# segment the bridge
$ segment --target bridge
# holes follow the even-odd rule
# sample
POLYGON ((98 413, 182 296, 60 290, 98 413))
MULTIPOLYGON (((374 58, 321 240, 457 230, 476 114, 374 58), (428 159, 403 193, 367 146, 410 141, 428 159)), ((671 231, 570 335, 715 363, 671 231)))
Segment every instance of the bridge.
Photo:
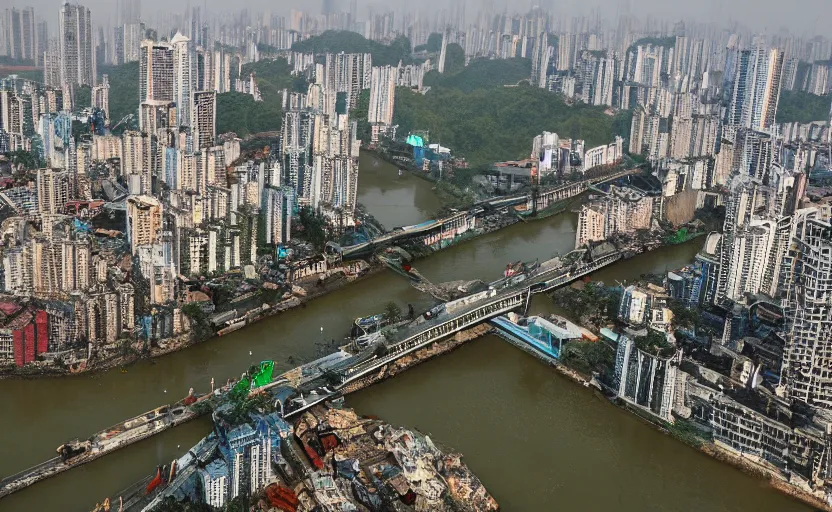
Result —
POLYGON ((399 341, 390 342, 384 341, 369 347, 359 354, 330 369, 330 374, 336 377, 338 382, 330 393, 316 395, 308 400, 301 406, 286 413, 285 417, 290 418, 299 414, 320 403, 340 396, 348 385, 379 370, 386 365, 400 358, 426 347, 439 340, 521 307, 525 308, 529 301, 530 293, 528 287, 500 292, 489 290, 443 305, 443 311, 430 320, 417 321, 398 336, 399 341))
POLYGON ((308 397, 303 404, 284 414, 289 418, 301 413, 316 405, 338 397, 349 392, 348 385, 372 376, 394 361, 428 346, 436 342, 516 309, 526 310, 533 294, 545 293, 574 281, 588 274, 618 261, 624 257, 623 252, 615 251, 588 262, 581 260, 571 264, 555 267, 543 267, 528 275, 517 275, 494 282, 487 290, 442 304, 431 311, 436 311, 435 316, 429 320, 418 320, 410 325, 404 332, 396 333, 397 340, 388 341, 383 339, 355 356, 347 359, 328 370, 328 380, 318 383, 330 385, 336 380, 329 392, 308 397))
POLYGON ((377 249, 393 245, 402 240, 419 236, 424 237, 427 245, 429 240, 439 240, 452 238, 476 226, 476 219, 487 211, 503 208, 524 205, 526 211, 541 211, 564 200, 574 197, 586 191, 592 186, 619 179, 626 176, 640 173, 641 169, 630 169, 599 177, 570 183, 547 190, 540 191, 536 194, 528 193, 490 199, 476 204, 466 211, 456 213, 443 219, 427 221, 419 224, 397 228, 373 240, 342 248, 342 258, 352 258, 373 252, 377 249))

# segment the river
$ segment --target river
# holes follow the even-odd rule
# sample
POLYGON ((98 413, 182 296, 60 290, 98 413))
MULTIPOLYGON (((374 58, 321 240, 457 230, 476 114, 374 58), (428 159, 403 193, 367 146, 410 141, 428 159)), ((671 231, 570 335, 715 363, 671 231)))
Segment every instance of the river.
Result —
MULTIPOLYGON (((535 359, 500 340, 489 336, 348 398, 347 403, 361 412, 431 433, 439 443, 458 449, 507 511, 566 509, 619 510, 797 511, 809 509, 754 480, 663 435, 562 377, 535 359)), ((309 305, 157 360, 136 363, 125 373, 118 371, 58 379, 0 381, 0 430, 3 434, 0 475, 9 475, 55 455, 55 447, 75 437, 82 437, 186 394, 190 387, 206 392, 212 377, 219 383, 239 374, 251 363, 273 358, 280 372, 317 356, 323 342, 344 337, 353 318, 381 311, 388 300, 421 307, 432 303, 393 272, 382 272, 313 301, 309 305)), ((3 499, 0 510, 90 510, 95 502, 124 488, 183 453, 209 431, 210 420, 205 417, 3 499)), ((415 264, 432 281, 497 278, 508 261, 546 259, 555 253, 566 253, 574 245, 575 215, 569 213, 513 226, 449 249, 415 264)), ((358 198, 387 228, 424 221, 439 207, 430 183, 413 176, 398 177, 395 167, 363 154, 358 198)), ((598 272, 595 278, 611 282, 676 267, 690 261, 701 243, 696 241, 643 255, 598 272)), ((540 313, 552 307, 545 297, 537 297, 532 307, 540 313)))

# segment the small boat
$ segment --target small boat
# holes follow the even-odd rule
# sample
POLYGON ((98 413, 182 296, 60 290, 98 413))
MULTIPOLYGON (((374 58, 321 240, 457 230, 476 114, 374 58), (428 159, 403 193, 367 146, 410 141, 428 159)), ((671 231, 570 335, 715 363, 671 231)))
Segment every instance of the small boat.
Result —
POLYGON ((151 481, 146 488, 145 494, 148 495, 155 489, 162 484, 163 480, 162 479, 162 467, 158 465, 156 475, 151 481))
POLYGON ((404 173, 402 169, 398 169, 398 176, 401 177, 405 174, 404 173))

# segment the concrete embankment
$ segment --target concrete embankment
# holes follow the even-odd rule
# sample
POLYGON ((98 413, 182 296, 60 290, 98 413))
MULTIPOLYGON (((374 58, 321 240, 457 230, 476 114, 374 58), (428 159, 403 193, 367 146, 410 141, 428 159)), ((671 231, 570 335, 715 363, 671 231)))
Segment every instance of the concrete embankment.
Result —
POLYGON ((426 347, 393 361, 382 367, 376 372, 349 384, 341 390, 344 395, 350 394, 392 377, 404 371, 433 358, 451 351, 470 341, 490 333, 493 329, 488 325, 483 323, 469 329, 459 332, 448 338, 437 341, 426 347))

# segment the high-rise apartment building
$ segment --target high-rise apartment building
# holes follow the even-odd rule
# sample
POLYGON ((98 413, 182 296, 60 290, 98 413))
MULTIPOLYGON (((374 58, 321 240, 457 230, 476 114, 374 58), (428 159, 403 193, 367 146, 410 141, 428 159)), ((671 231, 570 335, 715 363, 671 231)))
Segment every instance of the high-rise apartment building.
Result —
POLYGON ((158 43, 151 40, 143 40, 140 46, 139 71, 139 81, 140 101, 154 100, 165 101, 174 101, 174 56, 173 47, 167 43, 158 43))
POLYGON ((284 244, 289 242, 291 237, 291 224, 293 212, 294 196, 294 191, 289 187, 274 188, 268 187, 263 192, 263 213, 265 217, 265 242, 268 244, 284 244))
POLYGON ((132 253, 136 255, 138 246, 147 245, 151 245, 157 242, 161 233, 162 223, 162 206, 158 199, 151 196, 130 196, 127 201, 127 224, 126 228, 127 236, 131 246, 132 253))
POLYGON ((736 73, 733 85, 731 105, 728 110, 728 124, 736 124, 753 130, 766 131, 774 124, 780 93, 783 68, 783 52, 775 48, 770 48, 757 44, 753 49, 740 52, 736 65, 736 73))
POLYGON ((195 131, 197 146, 200 148, 208 148, 214 145, 216 137, 216 91, 200 91, 193 94, 193 107, 194 119, 193 127, 195 131))
POLYGON ((372 142, 377 142, 380 133, 386 132, 393 123, 397 69, 391 66, 372 67, 368 120, 372 127, 372 142))
POLYGON ((345 113, 350 109, 354 108, 356 104, 361 91, 370 88, 372 68, 372 55, 368 53, 364 54, 327 54, 324 67, 323 87, 329 92, 345 94, 343 110, 339 110, 338 113, 345 113))
POLYGON ((56 171, 49 169, 40 169, 37 173, 36 181, 38 194, 38 208, 41 214, 56 214, 61 212, 64 206, 69 199, 69 181, 66 172, 62 171, 56 171))
POLYGON ((93 33, 91 27, 90 10, 78 4, 63 3, 59 13, 59 36, 61 84, 78 84, 91 86, 95 84, 96 68, 93 50, 93 33))
POLYGON ((43 65, 44 54, 47 49, 47 45, 49 40, 48 25, 45 20, 39 20, 36 25, 35 54, 33 59, 36 65, 43 65))
POLYGON ((101 109, 105 114, 105 115, 109 120, 109 89, 110 89, 108 77, 105 73, 102 78, 102 83, 93 87, 91 94, 91 103, 93 108, 101 109))
POLYGON ((171 45, 173 49, 173 100, 177 106, 177 121, 180 126, 192 126, 192 93, 193 68, 192 49, 190 39, 178 32, 171 40, 171 45))
POLYGON ((31 61, 36 64, 42 56, 37 56, 38 42, 38 34, 36 27, 34 12, 33 8, 29 7, 21 9, 14 8, 6 9, 5 13, 6 39, 5 44, 8 51, 8 56, 14 59, 27 61, 31 61))
POLYGON ((133 23, 127 23, 120 28, 121 32, 121 56, 120 63, 126 63, 138 61, 140 57, 141 44, 145 37, 146 28, 144 23, 135 22, 133 23))

